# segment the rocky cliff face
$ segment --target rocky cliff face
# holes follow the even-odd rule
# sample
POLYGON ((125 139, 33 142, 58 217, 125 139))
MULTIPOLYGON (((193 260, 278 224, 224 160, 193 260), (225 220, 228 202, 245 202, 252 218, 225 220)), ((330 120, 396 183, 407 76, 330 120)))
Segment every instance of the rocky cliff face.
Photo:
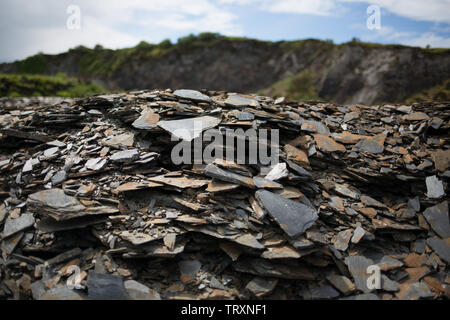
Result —
POLYGON ((61 72, 87 80, 94 80, 108 88, 122 89, 163 88, 167 87, 200 89, 204 88, 240 92, 258 92, 274 95, 283 95, 298 99, 320 99, 343 103, 366 103, 401 102, 417 93, 440 85, 450 78, 450 50, 430 50, 399 46, 386 46, 355 42, 339 45, 317 40, 309 40, 290 42, 266 42, 247 39, 233 39, 222 37, 217 39, 205 41, 194 38, 190 43, 163 46, 157 45, 141 44, 134 48, 118 50, 77 48, 58 55, 40 55, 9 64, 0 64, 0 73, 30 73, 56 74, 61 72))

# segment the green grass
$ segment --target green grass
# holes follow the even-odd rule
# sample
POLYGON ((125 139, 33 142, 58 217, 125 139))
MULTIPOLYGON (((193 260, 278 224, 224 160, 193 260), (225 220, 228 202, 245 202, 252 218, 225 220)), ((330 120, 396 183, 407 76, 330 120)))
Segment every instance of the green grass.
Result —
POLYGON ((19 62, 18 68, 18 72, 22 74, 43 74, 45 71, 47 64, 47 60, 45 55, 41 53, 38 54, 30 57, 29 57, 19 62))
POLYGON ((287 77, 277 82, 270 87, 261 91, 260 94, 271 96, 283 96, 289 99, 300 101, 317 100, 321 100, 318 95, 318 91, 316 85, 316 77, 313 72, 304 69, 301 73, 287 77))
POLYGON ((180 54, 199 49, 210 47, 229 42, 235 42, 240 41, 244 42, 271 43, 267 42, 239 37, 231 37, 223 36, 217 33, 204 32, 197 35, 192 34, 178 39, 177 43, 173 44, 169 39, 164 40, 158 44, 152 44, 142 41, 136 47, 114 50, 106 49, 99 47, 92 49, 80 46, 69 51, 80 55, 80 61, 79 66, 82 75, 110 77, 123 66, 131 61, 137 61, 159 59, 171 53, 176 53, 180 54))
POLYGON ((0 96, 18 97, 43 96, 79 97, 85 97, 89 95, 105 92, 103 88, 97 84, 93 83, 87 83, 73 78, 69 78, 64 74, 59 74, 55 76, 34 75, 16 74, 0 74, 0 96))
POLYGON ((443 83, 429 89, 421 91, 421 92, 414 95, 404 101, 409 104, 416 102, 421 102, 419 103, 428 102, 450 102, 450 78, 443 83))

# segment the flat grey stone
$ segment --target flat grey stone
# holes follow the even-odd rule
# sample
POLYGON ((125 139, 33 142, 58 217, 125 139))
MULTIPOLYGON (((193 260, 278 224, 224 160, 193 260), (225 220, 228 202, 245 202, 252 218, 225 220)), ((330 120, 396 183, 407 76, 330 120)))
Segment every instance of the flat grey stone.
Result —
POLYGON ((205 175, 216 179, 237 184, 250 188, 254 189, 255 187, 254 183, 253 178, 240 175, 232 172, 226 171, 212 164, 210 164, 205 167, 205 175))
POLYGON ((248 98, 238 95, 229 95, 227 99, 224 102, 225 104, 236 107, 256 106, 260 105, 259 104, 255 99, 248 98))
POLYGON ((246 286, 245 288, 251 292, 251 293, 257 297, 262 297, 267 295, 271 293, 275 288, 278 282, 278 280, 274 280, 261 278, 260 277, 256 277, 250 281, 246 286))
POLYGON ((366 206, 380 208, 386 208, 386 205, 385 205, 377 200, 365 195, 361 195, 360 199, 362 203, 366 205, 366 206))
POLYGON ((142 112, 140 117, 132 123, 132 126, 138 129, 145 130, 151 130, 157 127, 157 124, 159 120, 159 115, 150 110, 146 110, 142 112))
POLYGON ((184 99, 203 102, 211 102, 212 100, 207 96, 198 91, 194 90, 186 89, 178 89, 180 90, 176 90, 173 94, 178 97, 184 99))
POLYGON ((351 280, 344 276, 338 275, 329 275, 331 276, 327 276, 327 280, 337 289, 345 295, 347 295, 351 293, 357 289, 351 280))
POLYGON ((304 233, 307 229, 311 227, 318 218, 317 211, 314 209, 301 203, 288 199, 282 197, 266 190, 260 189, 255 194, 256 198, 266 210, 269 214, 290 237, 296 237, 304 233))
POLYGON ((380 300, 378 296, 376 294, 370 293, 364 293, 366 294, 361 294, 348 297, 346 297, 339 300, 380 300))
POLYGON ((255 119, 255 116, 250 112, 244 110, 238 114, 238 120, 243 121, 251 121, 255 119))
POLYGON ((170 133, 177 138, 188 142, 194 139, 199 137, 203 131, 213 128, 220 124, 221 120, 217 118, 209 116, 205 116, 201 117, 185 119, 166 121, 159 121, 158 126, 163 129, 170 133))
POLYGON ((352 190, 351 190, 345 186, 340 184, 335 184, 333 189, 338 195, 349 197, 356 200, 359 199, 360 195, 360 194, 352 190))
POLYGON ((412 250, 417 253, 420 254, 424 253, 426 249, 426 240, 424 239, 419 239, 415 241, 413 245, 412 250))
POLYGON ((45 290, 45 285, 42 280, 41 280, 33 282, 30 286, 30 289, 34 300, 40 300, 41 296, 45 293, 46 289, 45 290))
POLYGON ((193 276, 200 271, 202 265, 201 265, 200 261, 196 260, 183 260, 178 263, 178 264, 180 271, 181 274, 193 276))
POLYGON ((124 285, 128 295, 131 300, 161 300, 161 298, 158 292, 134 280, 128 280, 124 282, 124 285))
POLYGON ((448 239, 443 240, 437 237, 433 237, 435 238, 431 238, 427 239, 427 245, 433 249, 440 258, 441 258, 448 263, 450 263, 450 240, 448 239))
POLYGON ((59 287, 53 288, 45 292, 40 294, 39 300, 84 300, 86 299, 85 295, 81 292, 76 290, 71 289, 64 285, 59 287))
POLYGON ((107 163, 107 159, 104 159, 99 157, 99 158, 90 159, 86 162, 85 167, 86 169, 95 171, 103 169, 106 165, 107 163))
POLYGON ((62 220, 66 219, 75 215, 83 215, 86 207, 79 202, 76 198, 66 195, 62 189, 52 189, 48 190, 42 191, 29 195, 27 202, 28 208, 34 212, 47 214, 51 216, 57 220, 62 220))
POLYGON ((67 172, 63 170, 59 170, 52 178, 51 181, 53 186, 59 185, 60 184, 65 181, 66 181, 67 177, 67 172))
POLYGON ((289 160, 286 161, 286 162, 289 168, 295 172, 295 174, 305 178, 305 180, 312 180, 313 178, 310 172, 305 169, 302 167, 289 160))
POLYGON ((257 188, 268 189, 282 189, 283 187, 284 186, 274 181, 259 177, 254 177, 253 180, 254 183, 257 188))
POLYGON ((35 220, 33 216, 33 214, 22 214, 22 215, 15 219, 10 219, 6 220, 4 228, 2 235, 3 238, 5 238, 15 234, 30 227, 34 224, 35 220))
POLYGON ((372 275, 367 273, 367 268, 375 263, 370 259, 366 258, 362 256, 349 256, 345 258, 345 264, 347 265, 350 272, 354 280, 357 289, 366 293, 373 291, 373 290, 368 288, 367 283, 368 277, 372 275))
POLYGON ((362 227, 358 226, 354 231, 353 235, 351 239, 351 242, 354 243, 359 243, 359 241, 363 238, 366 233, 364 229, 362 227))
POLYGON ((434 296, 434 294, 433 293, 425 282, 417 282, 412 284, 408 287, 408 288, 398 294, 397 296, 401 300, 417 300, 421 298, 430 298, 434 296))
POLYGON ((435 198, 439 198, 445 195, 444 187, 443 186, 442 181, 441 181, 435 176, 431 176, 426 178, 427 193, 427 197, 430 198, 434 199, 435 198))
POLYGON ((374 154, 378 154, 383 153, 384 149, 384 146, 379 144, 373 139, 369 138, 364 138, 366 139, 361 139, 356 145, 356 147, 365 152, 373 153, 374 154))
POLYGON ((40 161, 36 158, 32 158, 28 160, 27 160, 22 170, 23 173, 27 173, 32 171, 34 166, 40 163, 40 161))
POLYGON ((302 129, 304 131, 312 132, 314 133, 318 133, 326 136, 330 136, 330 132, 327 126, 323 123, 318 121, 310 120, 303 120, 302 123, 306 123, 311 125, 317 129, 318 130, 313 130, 303 129, 303 126, 302 129))
POLYGON ((209 286, 210 287, 215 289, 226 290, 226 287, 218 280, 216 279, 218 278, 212 277, 210 281, 209 286))
POLYGON ((88 277, 87 283, 88 293, 88 298, 91 300, 124 300, 128 299, 127 293, 124 284, 122 277, 117 275, 102 274, 94 271, 90 271, 88 277))
POLYGON ((432 207, 427 208, 423 213, 424 216, 433 229, 441 238, 445 239, 450 237, 450 227, 449 212, 448 203, 449 202, 445 201, 441 203, 432 207))
POLYGON ((138 159, 139 159, 139 151, 136 149, 132 149, 130 150, 120 151, 113 154, 110 158, 110 160, 114 162, 125 163, 129 163, 138 159))
POLYGON ((381 277, 381 289, 385 291, 392 292, 397 292, 399 289, 399 285, 394 281, 389 278, 385 275, 382 274, 381 277))
POLYGON ((339 297, 340 293, 331 286, 329 285, 325 285, 323 286, 317 287, 310 289, 310 293, 311 299, 315 300, 322 299, 331 299, 339 297))
POLYGON ((58 152, 59 148, 58 147, 54 147, 52 148, 46 149, 44 152, 44 157, 48 158, 54 156, 58 152))
POLYGON ((52 141, 45 143, 50 146, 59 147, 65 147, 66 145, 65 143, 57 140, 56 140, 52 141))
POLYGON ((378 265, 382 271, 387 271, 399 268, 403 266, 405 264, 399 260, 398 260, 386 255, 383 256, 377 259, 374 259, 377 266, 378 265))
POLYGON ((132 147, 134 143, 134 134, 130 133, 123 133, 125 134, 121 134, 113 136, 108 137, 102 140, 102 144, 110 147, 118 149, 122 147, 132 147))
POLYGON ((352 238, 353 231, 349 229, 350 230, 346 230, 339 232, 334 243, 334 247, 338 250, 342 251, 346 251, 348 247, 350 239, 352 238))

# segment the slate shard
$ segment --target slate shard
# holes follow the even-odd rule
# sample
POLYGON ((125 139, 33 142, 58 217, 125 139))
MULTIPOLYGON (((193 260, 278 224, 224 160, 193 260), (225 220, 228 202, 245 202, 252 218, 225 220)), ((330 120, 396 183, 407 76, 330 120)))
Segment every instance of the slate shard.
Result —
POLYGON ((1 233, 2 238, 6 238, 15 234, 30 227, 34 224, 35 220, 33 216, 33 214, 24 214, 19 217, 15 219, 10 219, 5 222, 4 228, 2 234, 1 233))
POLYGON ((165 121, 159 121, 158 126, 172 134, 175 137, 184 141, 191 141, 194 139, 199 137, 203 131, 213 128, 220 124, 221 120, 217 118, 209 116, 203 116, 205 117, 192 118, 188 119, 165 121))
POLYGON ((183 99, 187 99, 195 101, 205 102, 209 103, 212 100, 207 96, 198 91, 194 90, 186 89, 175 90, 174 95, 176 96, 183 99))
POLYGON ((449 202, 445 201, 441 203, 432 207, 427 208, 423 213, 423 215, 431 226, 434 231, 443 239, 450 238, 450 229, 449 212, 448 203, 449 202))
POLYGON ((255 194, 256 198, 267 211, 269 214, 290 237, 294 238, 304 233, 307 229, 311 227, 318 218, 318 215, 315 209, 298 202, 284 198, 266 190, 258 190, 255 194))
POLYGON ((87 285, 88 289, 88 300, 124 300, 128 299, 128 297, 124 284, 123 280, 121 276, 105 274, 98 273, 94 271, 90 271, 89 273, 87 285))
POLYGON ((77 99, 48 97, 0 98, 0 252, 0 299, 129 299, 136 300, 197 299, 260 299, 389 300, 448 299, 448 269, 450 257, 448 203, 449 162, 448 135, 449 104, 429 102, 403 106, 383 105, 365 106, 360 104, 346 105, 317 101, 294 101, 250 94, 236 94, 217 90, 188 91, 142 90, 77 99), (243 161, 238 155, 244 141, 246 154, 252 149, 246 132, 263 129, 272 137, 280 137, 273 144, 258 136, 257 161, 243 161), (172 152, 183 144, 192 159, 180 163, 172 158, 172 152), (279 157, 267 163, 261 153, 267 147, 279 157), (205 136, 208 127, 218 148, 213 150, 205 136), (194 155, 200 151, 212 152, 202 163, 194 155), (380 270, 379 287, 373 281, 376 270, 380 270), (226 138, 233 138, 235 144, 226 144, 226 138))
POLYGON ((443 185, 441 180, 440 180, 435 176, 431 176, 426 178, 427 196, 430 198, 440 198, 445 195, 445 193, 443 185))

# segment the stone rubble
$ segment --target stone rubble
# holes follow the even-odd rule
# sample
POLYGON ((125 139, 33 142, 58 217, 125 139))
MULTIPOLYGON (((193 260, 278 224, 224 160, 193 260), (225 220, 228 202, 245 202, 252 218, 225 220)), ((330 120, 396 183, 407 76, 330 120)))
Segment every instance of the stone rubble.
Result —
POLYGON ((450 104, 416 104, 409 106, 378 105, 374 106, 355 105, 345 106, 316 102, 298 102, 253 95, 243 95, 218 91, 173 90, 169 89, 94 96, 82 99, 43 98, 0 98, 0 251, 0 299, 121 299, 144 300, 177 299, 340 299, 348 300, 445 299, 450 298, 450 231, 448 201, 450 172, 450 104), (229 133, 227 129, 252 129, 279 129, 279 164, 272 165, 217 158, 211 163, 174 164, 171 158, 172 149, 180 142, 194 145, 208 128, 225 138, 246 139, 244 135, 229 133), (375 267, 380 271, 380 287, 368 286, 375 267))

